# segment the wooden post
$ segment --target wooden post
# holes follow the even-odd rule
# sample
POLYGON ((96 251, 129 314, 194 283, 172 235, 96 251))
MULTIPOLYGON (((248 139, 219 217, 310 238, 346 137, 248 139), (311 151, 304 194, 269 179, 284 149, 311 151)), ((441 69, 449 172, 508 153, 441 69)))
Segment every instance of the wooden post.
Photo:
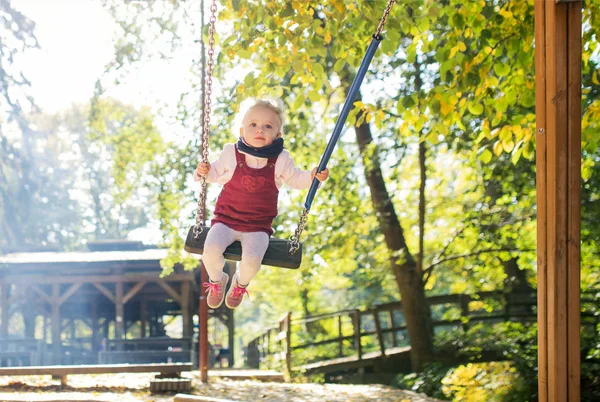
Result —
POLYGON ((190 282, 185 281, 181 283, 182 294, 181 299, 181 307, 183 326, 183 337, 191 337, 192 333, 192 327, 190 307, 190 282))
POLYGON ((97 304, 92 301, 90 308, 91 321, 92 333, 92 353, 97 355, 99 349, 98 340, 98 330, 99 322, 98 324, 97 304))
POLYGON ((361 317, 360 312, 358 309, 354 311, 353 316, 354 337, 354 341, 355 347, 357 351, 358 360, 362 360, 362 355, 361 332, 361 317))
POLYGON ((6 338, 8 334, 9 308, 9 292, 10 284, 2 284, 0 288, 0 304, 1 314, 0 321, 1 319, 0 326, 0 337, 6 338))
POLYGON ((140 326, 141 330, 141 335, 140 333, 141 338, 145 338, 146 336, 147 316, 147 306, 146 302, 144 299, 140 300, 140 318, 141 322, 140 326))
POLYGON ((580 400, 580 241, 581 123, 581 24, 582 1, 549 1, 535 0, 536 68, 536 135, 537 139, 536 160, 537 193, 538 291, 538 354, 539 402, 574 402, 580 400))
POLYGON ((60 365, 61 363, 62 346, 61 342, 61 330, 60 301, 60 284, 56 283, 52 285, 51 310, 52 308, 52 334, 53 356, 53 364, 60 365))
POLYGON ((285 352, 286 372, 286 376, 289 380, 291 378, 292 368, 292 362, 291 351, 292 353, 291 344, 291 312, 288 312, 285 318, 285 329, 286 333, 285 344, 285 352))
MULTIPOLYGON (((395 328, 395 326, 393 316, 393 310, 389 309, 391 310, 388 310, 388 324, 391 329, 395 328)), ((396 331, 391 330, 393 331, 391 333, 392 343, 392 347, 397 347, 397 342, 396 331)))
MULTIPOLYGON (((203 384, 208 382, 208 361, 209 363, 208 354, 209 350, 208 345, 208 306, 206 300, 206 294, 201 287, 199 301, 199 370, 200 380, 203 384)), ((208 276, 203 264, 201 267, 201 285, 206 282, 208 282, 208 276)))
MULTIPOLYGON (((123 282, 117 282, 116 286, 115 313, 116 311, 115 320, 115 339, 122 339, 124 336, 124 314, 123 291, 123 282)), ((120 349, 122 343, 118 342, 117 345, 117 349, 120 349)))
POLYGON ((339 314, 337 322, 338 326, 338 335, 339 339, 338 350, 338 356, 341 357, 343 356, 343 340, 342 321, 342 316, 340 315, 339 314))
POLYGON ((382 332, 381 324, 380 321, 378 311, 377 309, 372 309, 372 312, 374 319, 376 329, 377 337, 379 344, 380 348, 381 356, 385 356, 385 344, 382 332))
POLYGON ((228 346, 229 350, 228 359, 228 368, 232 368, 235 363, 234 357, 235 339, 234 335, 235 335, 234 329, 235 327, 234 314, 233 310, 229 310, 228 333, 228 346))

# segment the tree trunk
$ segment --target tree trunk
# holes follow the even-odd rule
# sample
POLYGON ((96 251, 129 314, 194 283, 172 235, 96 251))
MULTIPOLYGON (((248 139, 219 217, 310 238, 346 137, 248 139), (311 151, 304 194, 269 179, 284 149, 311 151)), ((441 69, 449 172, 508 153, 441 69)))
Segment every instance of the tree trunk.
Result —
POLYGON ((372 202, 389 252, 390 263, 400 292, 411 345, 411 363, 413 371, 421 371, 425 363, 431 361, 433 357, 433 333, 429 306, 425 297, 423 278, 418 272, 416 261, 410 252, 406 243, 402 228, 389 195, 383 178, 377 149, 372 143, 373 139, 368 123, 364 123, 355 128, 356 136, 365 169, 365 176, 370 190, 372 202))

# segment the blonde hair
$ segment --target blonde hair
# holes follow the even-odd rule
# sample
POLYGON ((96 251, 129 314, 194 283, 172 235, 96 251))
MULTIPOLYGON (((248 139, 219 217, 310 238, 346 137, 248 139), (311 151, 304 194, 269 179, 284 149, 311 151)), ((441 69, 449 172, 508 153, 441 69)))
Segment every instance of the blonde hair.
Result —
POLYGON ((284 115, 284 102, 280 99, 248 99, 243 101, 241 105, 239 117, 240 126, 247 113, 256 108, 265 108, 275 113, 279 120, 279 130, 283 135, 284 115))

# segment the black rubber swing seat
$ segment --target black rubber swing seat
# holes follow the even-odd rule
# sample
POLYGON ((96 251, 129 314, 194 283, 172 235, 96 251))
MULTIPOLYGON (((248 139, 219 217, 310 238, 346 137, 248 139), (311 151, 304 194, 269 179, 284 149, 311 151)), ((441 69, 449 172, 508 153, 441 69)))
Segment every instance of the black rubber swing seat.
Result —
MULTIPOLYGON (((296 269, 300 266, 302 258, 302 245, 300 244, 300 248, 293 255, 289 253, 290 240, 279 239, 271 237, 268 248, 261 264, 265 265, 292 269, 296 269)), ((194 232, 194 226, 190 226, 184 248, 187 252, 195 254, 203 254, 206 237, 211 227, 203 226, 204 229, 197 240, 195 239, 194 232)), ((226 260, 240 261, 242 249, 240 241, 235 241, 224 251, 224 256, 226 260)))

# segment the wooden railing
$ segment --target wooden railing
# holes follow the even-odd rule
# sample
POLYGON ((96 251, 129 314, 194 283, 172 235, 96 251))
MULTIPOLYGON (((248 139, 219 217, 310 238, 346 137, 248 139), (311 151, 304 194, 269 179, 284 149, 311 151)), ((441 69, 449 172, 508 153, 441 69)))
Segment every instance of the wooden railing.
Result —
MULTIPOLYGON (((250 367, 258 368, 262 366, 283 370, 289 375, 293 369, 317 361, 345 358, 352 356, 360 360, 367 354, 384 355, 401 351, 409 347, 409 341, 401 301, 373 306, 366 309, 345 310, 297 319, 292 319, 292 314, 288 313, 280 319, 275 326, 268 328, 247 345, 246 363, 250 367)), ((524 322, 537 322, 536 309, 537 299, 535 293, 480 292, 474 295, 458 294, 432 296, 427 298, 431 309, 433 326, 436 334, 446 330, 460 328, 465 331, 474 324, 483 322, 496 323, 511 321, 524 322)), ((598 324, 598 317, 590 312, 591 304, 598 303, 590 295, 582 294, 582 324, 598 324)))

